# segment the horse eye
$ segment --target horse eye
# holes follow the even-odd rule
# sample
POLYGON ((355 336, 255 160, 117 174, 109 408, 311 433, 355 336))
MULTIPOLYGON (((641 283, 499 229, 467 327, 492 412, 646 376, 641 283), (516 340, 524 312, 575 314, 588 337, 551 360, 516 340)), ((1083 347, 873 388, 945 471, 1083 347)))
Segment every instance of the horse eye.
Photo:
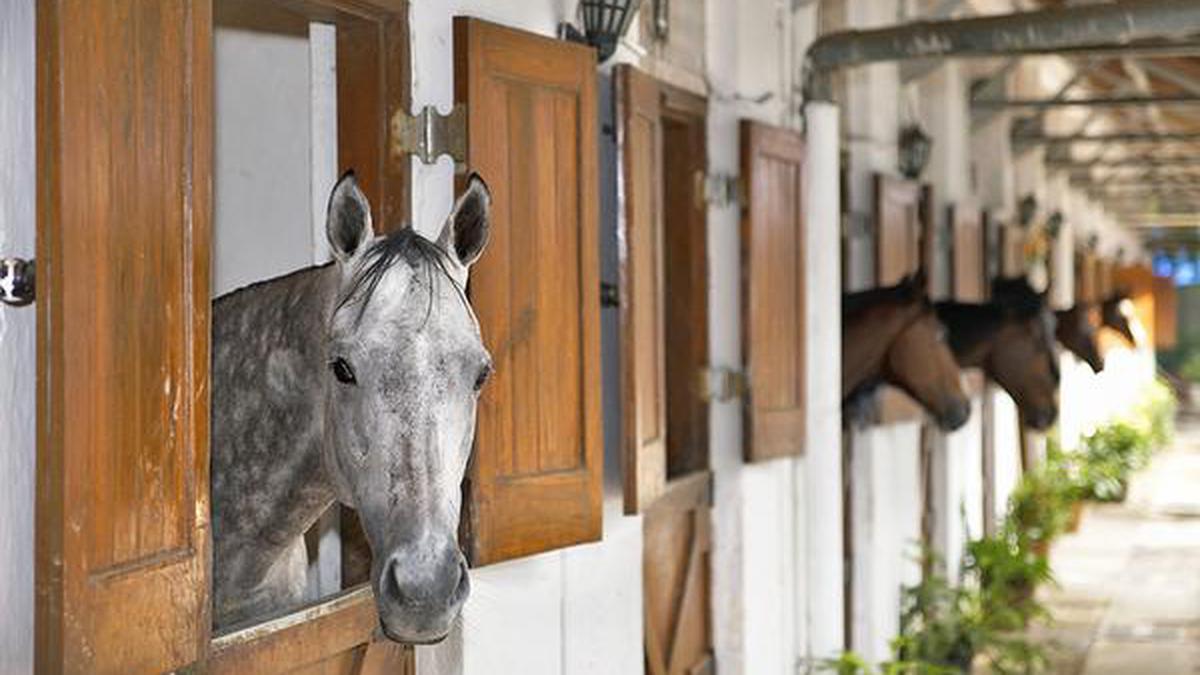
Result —
POLYGON ((484 366, 479 372, 474 384, 474 390, 477 392, 481 390, 488 380, 493 370, 492 366, 490 364, 484 366))
POLYGON ((346 360, 342 358, 338 358, 331 362, 330 366, 335 376, 340 383, 353 385, 357 383, 355 374, 352 368, 346 360))

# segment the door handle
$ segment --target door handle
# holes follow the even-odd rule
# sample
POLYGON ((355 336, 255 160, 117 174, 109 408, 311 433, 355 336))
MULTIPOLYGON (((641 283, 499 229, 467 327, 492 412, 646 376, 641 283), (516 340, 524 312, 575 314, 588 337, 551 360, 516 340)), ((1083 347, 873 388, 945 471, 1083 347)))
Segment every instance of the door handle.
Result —
POLYGON ((0 301, 7 305, 16 306, 24 306, 33 302, 35 298, 35 261, 16 258, 0 257, 0 301))

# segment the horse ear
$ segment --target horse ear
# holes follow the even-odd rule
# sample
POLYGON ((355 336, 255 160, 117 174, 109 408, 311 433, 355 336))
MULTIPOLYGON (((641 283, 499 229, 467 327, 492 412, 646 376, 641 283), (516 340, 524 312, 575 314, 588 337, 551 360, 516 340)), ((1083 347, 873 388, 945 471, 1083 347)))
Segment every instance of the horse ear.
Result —
POLYGON ((467 188, 458 199, 448 217, 438 238, 438 244, 464 267, 469 267, 480 257, 489 239, 490 229, 489 215, 491 198, 487 185, 478 174, 472 173, 468 180, 467 188))
POLYGON ((374 236, 370 206, 367 199, 358 185, 353 171, 347 171, 338 181, 332 191, 327 210, 327 238, 334 257, 340 262, 345 262, 354 256, 374 236))

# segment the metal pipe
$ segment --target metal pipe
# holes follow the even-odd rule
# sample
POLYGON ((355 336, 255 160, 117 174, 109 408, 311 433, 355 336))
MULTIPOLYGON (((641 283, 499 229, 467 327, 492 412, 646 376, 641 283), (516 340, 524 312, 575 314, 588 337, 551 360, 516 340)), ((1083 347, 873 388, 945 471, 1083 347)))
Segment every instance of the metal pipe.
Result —
POLYGON ((1073 107, 1123 107, 1132 106, 1200 104, 1200 95, 1179 95, 1177 96, 1153 96, 1097 97, 1082 99, 1044 99, 1014 98, 976 99, 971 102, 972 107, 989 109, 1024 108, 1043 109, 1073 107))
POLYGON ((1185 167, 1200 166, 1200 157, 1169 157, 1159 159, 1133 158, 1114 160, 1080 161, 1066 160, 1046 160, 1046 167, 1063 170, 1080 170, 1096 168, 1130 168, 1185 167))
POLYGON ((1150 2, 1081 6, 966 19, 916 22, 880 29, 831 33, 818 38, 807 50, 804 67, 804 100, 832 100, 831 73, 838 68, 881 62, 936 57, 977 57, 1053 53, 1067 50, 1120 48, 1140 40, 1186 39, 1200 32, 1200 3, 1195 0, 1159 0, 1150 2))
POLYGON ((1087 135, 1083 134, 1058 135, 1041 133, 1017 132, 1012 135, 1015 142, 1026 144, 1057 144, 1080 143, 1173 143, 1200 142, 1200 132, 1168 133, 1140 132, 1125 132, 1087 135))

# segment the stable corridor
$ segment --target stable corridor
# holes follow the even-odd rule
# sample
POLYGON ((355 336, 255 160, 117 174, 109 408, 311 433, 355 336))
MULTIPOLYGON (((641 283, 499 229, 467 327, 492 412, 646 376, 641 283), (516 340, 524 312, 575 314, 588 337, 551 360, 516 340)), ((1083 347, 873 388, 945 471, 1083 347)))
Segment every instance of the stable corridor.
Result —
POLYGON ((1052 550, 1052 565, 1059 585, 1042 591, 1055 622, 1034 630, 1048 645, 1054 673, 1098 675, 1194 675, 1200 672, 1200 418, 1181 419, 1174 447, 1155 456, 1151 466, 1134 478, 1126 504, 1088 505, 1080 531, 1063 537, 1052 550))

